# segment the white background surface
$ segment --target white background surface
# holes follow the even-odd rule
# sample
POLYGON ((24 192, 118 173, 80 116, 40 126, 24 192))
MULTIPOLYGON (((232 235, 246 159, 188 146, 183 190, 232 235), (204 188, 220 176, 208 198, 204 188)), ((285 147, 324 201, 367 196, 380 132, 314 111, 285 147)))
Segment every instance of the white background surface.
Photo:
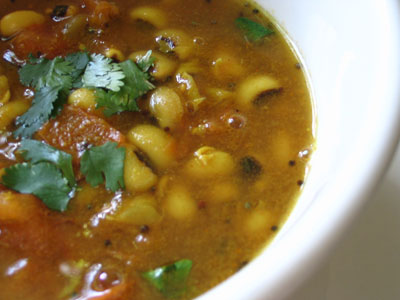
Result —
POLYGON ((322 268, 288 300, 400 300, 400 144, 394 159, 385 177, 357 220, 348 230, 347 234, 335 251, 333 255, 322 268))

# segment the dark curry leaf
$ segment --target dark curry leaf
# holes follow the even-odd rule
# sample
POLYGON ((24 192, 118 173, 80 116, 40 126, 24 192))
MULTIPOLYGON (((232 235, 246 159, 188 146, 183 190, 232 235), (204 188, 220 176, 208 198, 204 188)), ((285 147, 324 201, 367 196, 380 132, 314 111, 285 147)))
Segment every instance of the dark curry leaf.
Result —
POLYGON ((178 297, 182 295, 187 289, 186 282, 192 267, 192 261, 187 259, 182 259, 172 264, 160 267, 150 271, 142 273, 142 277, 144 278, 166 297, 178 297))

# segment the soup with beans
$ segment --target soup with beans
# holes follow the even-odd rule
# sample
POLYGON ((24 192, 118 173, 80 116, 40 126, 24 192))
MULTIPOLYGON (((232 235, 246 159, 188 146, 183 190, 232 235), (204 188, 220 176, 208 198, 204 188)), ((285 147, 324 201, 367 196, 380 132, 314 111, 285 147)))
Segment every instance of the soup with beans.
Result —
POLYGON ((277 26, 254 4, 239 1, 193 0, 53 0, 6 0, 0 7, 1 59, 0 66, 0 299, 114 300, 119 299, 191 299, 205 292, 242 268, 268 244, 281 227, 301 191, 314 141, 312 106, 301 64, 277 26))

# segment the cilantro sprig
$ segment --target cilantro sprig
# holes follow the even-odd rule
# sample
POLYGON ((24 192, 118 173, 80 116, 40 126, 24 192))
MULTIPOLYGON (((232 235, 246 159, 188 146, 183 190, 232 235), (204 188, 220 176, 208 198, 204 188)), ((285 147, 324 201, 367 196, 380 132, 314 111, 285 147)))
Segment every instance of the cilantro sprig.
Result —
MULTIPOLYGON (((149 73, 147 73, 150 67, 153 63, 153 59, 147 54, 139 61, 138 65, 130 60, 125 61, 119 64, 125 77, 124 76, 123 83, 124 83, 118 91, 113 90, 101 89, 96 89, 97 103, 98 107, 105 107, 104 114, 107 116, 125 111, 139 111, 139 108, 136 102, 137 99, 145 94, 156 87, 149 81, 150 77, 149 73)), ((151 54, 151 50, 147 53, 151 54)))
POLYGON ((248 39, 252 42, 257 42, 259 41, 263 38, 274 33, 274 31, 269 28, 262 25, 245 17, 240 17, 235 20, 235 23, 236 27, 243 31, 243 32, 248 39))
POLYGON ((121 69, 120 65, 116 63, 113 63, 111 59, 104 56, 100 54, 93 54, 90 56, 91 60, 87 66, 84 74, 82 79, 84 87, 98 87, 108 89, 115 92, 118 92, 124 84, 122 80, 125 76, 121 69))
POLYGON ((24 159, 30 161, 14 165, 5 169, 5 174, 2 178, 2 182, 5 186, 21 193, 33 194, 39 198, 51 209, 61 211, 65 211, 69 202, 76 188, 76 184, 72 166, 72 158, 70 154, 66 153, 41 142, 33 140, 25 140, 21 142, 19 149, 24 159))
MULTIPOLYGON (((72 165, 72 156, 69 154, 42 142, 34 140, 27 139, 22 141, 18 151, 26 161, 12 166, 5 169, 5 173, 2 177, 2 183, 7 187, 21 193, 32 194, 36 196, 43 201, 45 205, 51 209, 59 211, 65 211, 70 200, 74 195, 77 185, 72 165)), ((125 148, 121 147, 117 149, 117 143, 109 142, 101 146, 92 147, 85 151, 81 160, 81 171, 86 177, 87 182, 93 186, 97 186, 105 182, 106 188, 114 192, 119 189, 125 187, 124 180, 124 170, 125 148)))
POLYGON ((106 116, 125 111, 139 111, 136 100, 156 87, 150 81, 151 77, 148 72, 154 61, 150 51, 136 64, 130 60, 120 63, 116 63, 100 54, 89 54, 85 52, 73 53, 65 57, 57 57, 51 60, 44 58, 36 58, 31 56, 29 60, 19 71, 20 81, 24 85, 35 89, 35 95, 30 109, 16 120, 17 129, 13 134, 18 137, 29 138, 47 122, 51 117, 55 117, 62 109, 67 100, 69 94, 76 88, 84 87, 96 90, 97 107, 104 107, 106 116))

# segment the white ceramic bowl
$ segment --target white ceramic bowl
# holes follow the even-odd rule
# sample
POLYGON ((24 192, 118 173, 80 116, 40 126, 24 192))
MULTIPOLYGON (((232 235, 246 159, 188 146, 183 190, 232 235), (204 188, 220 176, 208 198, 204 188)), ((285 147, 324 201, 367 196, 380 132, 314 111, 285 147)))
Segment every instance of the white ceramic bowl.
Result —
POLYGON ((285 299, 305 279, 328 254, 372 193, 389 162, 398 139, 400 120, 400 9, 398 0, 259 0, 259 4, 267 9, 287 33, 302 58, 307 70, 314 97, 317 120, 317 148, 312 159, 312 166, 303 193, 289 219, 273 242, 252 262, 239 272, 212 290, 200 297, 199 300, 250 300, 285 299))

